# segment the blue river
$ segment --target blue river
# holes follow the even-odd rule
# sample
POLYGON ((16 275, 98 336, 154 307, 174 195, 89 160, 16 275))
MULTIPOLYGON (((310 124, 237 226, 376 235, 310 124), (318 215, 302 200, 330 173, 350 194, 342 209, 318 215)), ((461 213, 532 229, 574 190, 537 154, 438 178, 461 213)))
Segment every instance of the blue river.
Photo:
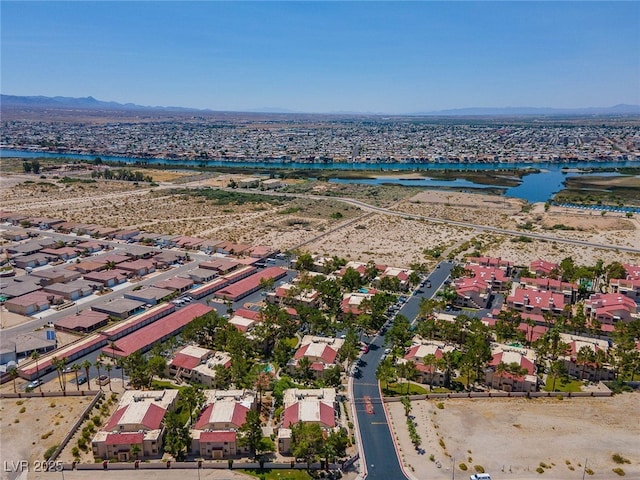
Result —
MULTIPOLYGON (((154 158, 150 159, 113 156, 39 152, 22 150, 0 149, 0 157, 37 158, 66 158, 76 160, 93 160, 98 157, 105 161, 127 164, 151 164, 180 166, 236 167, 270 169, 329 170, 360 171, 369 171, 374 177, 376 172, 410 172, 436 170, 468 170, 472 171, 511 170, 533 168, 541 170, 541 173, 532 173, 524 176, 519 186, 505 188, 505 196, 524 199, 530 202, 545 202, 563 188, 563 182, 568 176, 581 175, 603 175, 603 173, 583 173, 563 171, 563 168, 576 169, 624 167, 640 167, 640 162, 632 161, 601 162, 597 161, 590 162, 586 161, 561 163, 491 163, 473 164, 451 163, 394 163, 376 164, 354 163, 312 163, 290 162, 262 162, 170 159, 154 158)), ((392 184, 430 188, 454 187, 460 189, 497 188, 492 185, 477 184, 463 179, 449 180, 432 179, 427 177, 420 179, 410 179, 399 177, 381 176, 367 179, 351 179, 333 178, 328 181, 337 183, 392 184)))

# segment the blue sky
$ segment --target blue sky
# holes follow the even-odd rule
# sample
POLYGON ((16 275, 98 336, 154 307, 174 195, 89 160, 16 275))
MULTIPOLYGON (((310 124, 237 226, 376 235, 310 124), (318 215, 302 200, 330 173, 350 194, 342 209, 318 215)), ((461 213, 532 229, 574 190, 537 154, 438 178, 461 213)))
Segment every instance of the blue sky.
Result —
POLYGON ((168 105, 229 110, 275 107, 308 112, 356 111, 361 112, 410 113, 452 108, 521 106, 554 107, 608 106, 620 103, 640 104, 640 3, 634 2, 270 2, 15 2, 1 1, 1 92, 15 95, 80 96, 146 105, 168 105))

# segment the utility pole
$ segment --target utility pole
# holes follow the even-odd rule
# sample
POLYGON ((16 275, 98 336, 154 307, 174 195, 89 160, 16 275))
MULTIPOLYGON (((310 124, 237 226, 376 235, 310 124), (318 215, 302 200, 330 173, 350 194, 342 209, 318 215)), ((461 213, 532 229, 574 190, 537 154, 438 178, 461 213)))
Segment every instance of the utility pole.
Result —
POLYGON ((586 470, 587 469, 587 465, 588 457, 587 459, 586 457, 583 471, 582 480, 586 479, 585 478, 586 470))
POLYGON ((452 457, 452 480, 455 480, 455 457, 452 457))

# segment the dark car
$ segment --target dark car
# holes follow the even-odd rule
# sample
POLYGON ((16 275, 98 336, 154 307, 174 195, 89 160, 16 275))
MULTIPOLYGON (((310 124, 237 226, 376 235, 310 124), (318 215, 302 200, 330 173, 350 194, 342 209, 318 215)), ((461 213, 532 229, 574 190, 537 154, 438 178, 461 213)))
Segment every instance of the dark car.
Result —
POLYGON ((78 384, 81 385, 85 383, 87 383, 87 377, 84 375, 82 375, 78 377, 78 384))

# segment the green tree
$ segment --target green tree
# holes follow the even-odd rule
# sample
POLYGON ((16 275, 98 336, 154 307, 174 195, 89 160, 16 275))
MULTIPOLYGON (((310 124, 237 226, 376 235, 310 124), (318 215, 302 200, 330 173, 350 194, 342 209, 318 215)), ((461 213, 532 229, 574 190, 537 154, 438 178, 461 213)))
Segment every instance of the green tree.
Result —
POLYGON ((301 422, 291 425, 291 453, 296 458, 304 458, 308 465, 314 462, 322 451, 324 441, 322 429, 319 424, 313 423, 305 423, 301 422))
POLYGON ((248 447, 254 456, 257 456, 262 439, 262 427, 259 412, 251 409, 247 414, 245 423, 240 428, 238 432, 239 436, 238 442, 240 446, 248 447))
POLYGON ((165 417, 166 432, 164 442, 164 450, 171 455, 178 461, 182 461, 186 457, 187 451, 191 444, 191 438, 189 428, 181 422, 177 412, 169 412, 165 417))
POLYGON ((348 267, 343 275, 341 280, 341 284, 344 290, 349 292, 353 292, 359 289, 363 284, 363 280, 359 272, 352 267, 348 267))
POLYGON ((376 372, 376 378, 380 383, 384 383, 383 391, 387 391, 389 383, 395 381, 397 376, 396 366, 391 358, 387 357, 379 363, 376 372))
POLYGON ((58 380, 62 391, 66 391, 66 383, 64 379, 63 371, 65 367, 65 360, 57 357, 52 357, 51 364, 55 368, 58 380))
MULTIPOLYGON (((75 363, 71 366, 72 371, 74 372, 76 385, 78 392, 80 389, 79 380, 78 376, 78 372, 80 371, 82 367, 79 364, 75 363)), ((123 384, 124 386, 124 381, 123 384)))
POLYGON ((313 267, 313 257, 308 253, 304 253, 299 255, 296 261, 295 268, 302 271, 310 271, 313 267))

